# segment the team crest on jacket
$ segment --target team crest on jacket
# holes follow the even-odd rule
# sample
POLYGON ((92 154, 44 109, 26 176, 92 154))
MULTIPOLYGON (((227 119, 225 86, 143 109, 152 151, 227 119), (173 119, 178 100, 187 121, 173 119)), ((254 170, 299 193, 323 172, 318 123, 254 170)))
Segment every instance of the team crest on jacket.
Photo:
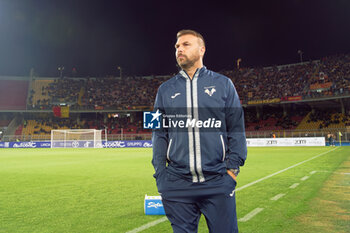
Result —
POLYGON ((204 87, 205 91, 205 93, 206 93, 210 96, 211 96, 215 93, 213 92, 216 92, 215 86, 211 86, 209 87, 204 87))

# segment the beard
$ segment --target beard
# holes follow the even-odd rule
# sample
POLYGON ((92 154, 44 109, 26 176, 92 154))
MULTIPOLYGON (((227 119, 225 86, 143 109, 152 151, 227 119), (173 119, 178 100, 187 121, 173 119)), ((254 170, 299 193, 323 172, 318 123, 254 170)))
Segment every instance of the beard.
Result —
POLYGON ((186 70, 190 68, 199 60, 200 60, 200 56, 198 53, 197 55, 193 55, 190 59, 188 56, 184 55, 181 55, 184 57, 180 58, 176 58, 178 65, 184 70, 186 70))

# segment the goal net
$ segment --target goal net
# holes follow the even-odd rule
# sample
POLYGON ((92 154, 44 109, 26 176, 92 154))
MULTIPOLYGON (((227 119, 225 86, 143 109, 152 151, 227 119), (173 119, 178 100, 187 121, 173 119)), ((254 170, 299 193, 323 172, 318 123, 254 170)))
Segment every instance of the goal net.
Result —
POLYGON ((102 148, 102 130, 90 129, 67 129, 63 130, 51 130, 51 148, 102 148))

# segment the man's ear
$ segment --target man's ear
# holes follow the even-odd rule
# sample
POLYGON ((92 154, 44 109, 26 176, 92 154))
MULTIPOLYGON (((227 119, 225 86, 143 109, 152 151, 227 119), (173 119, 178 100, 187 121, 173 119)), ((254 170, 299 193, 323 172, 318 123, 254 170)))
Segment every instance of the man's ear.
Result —
POLYGON ((200 55, 203 56, 204 56, 206 49, 204 46, 201 46, 200 49, 200 55))

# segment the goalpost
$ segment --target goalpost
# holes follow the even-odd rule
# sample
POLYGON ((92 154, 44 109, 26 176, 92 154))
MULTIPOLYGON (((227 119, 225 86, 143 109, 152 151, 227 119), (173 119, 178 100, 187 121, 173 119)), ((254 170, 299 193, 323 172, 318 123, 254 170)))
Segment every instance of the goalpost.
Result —
POLYGON ((103 147, 102 142, 102 130, 90 129, 66 129, 62 130, 51 130, 51 148, 101 148, 103 147))

